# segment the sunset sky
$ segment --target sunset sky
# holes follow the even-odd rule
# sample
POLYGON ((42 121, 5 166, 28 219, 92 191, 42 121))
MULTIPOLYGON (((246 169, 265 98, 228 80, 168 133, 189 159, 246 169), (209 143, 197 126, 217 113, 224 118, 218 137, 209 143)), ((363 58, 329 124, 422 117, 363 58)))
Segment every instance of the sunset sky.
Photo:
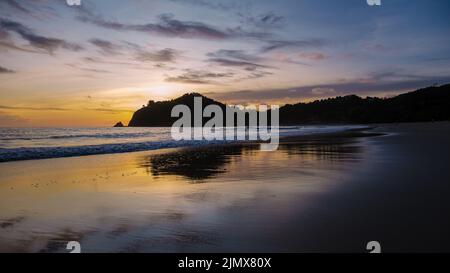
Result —
POLYGON ((133 111, 138 109, 149 100, 164 100, 195 91, 227 103, 271 103, 282 104, 350 94, 364 96, 389 96, 434 84, 450 83, 450 0, 383 0, 380 7, 369 7, 365 0, 279 0, 275 1, 211 0, 82 0, 82 6, 68 6, 64 0, 0 0, 0 126, 46 126, 73 127, 110 126, 119 120, 128 123, 133 111))

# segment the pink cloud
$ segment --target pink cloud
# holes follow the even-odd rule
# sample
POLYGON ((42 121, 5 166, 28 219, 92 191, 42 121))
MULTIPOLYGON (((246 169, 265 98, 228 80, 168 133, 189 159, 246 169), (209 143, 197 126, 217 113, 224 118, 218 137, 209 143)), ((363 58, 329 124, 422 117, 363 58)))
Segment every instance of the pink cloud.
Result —
POLYGON ((300 57, 306 59, 312 60, 314 61, 318 61, 323 60, 328 58, 329 57, 324 54, 319 52, 312 52, 306 53, 307 52, 299 54, 300 57))

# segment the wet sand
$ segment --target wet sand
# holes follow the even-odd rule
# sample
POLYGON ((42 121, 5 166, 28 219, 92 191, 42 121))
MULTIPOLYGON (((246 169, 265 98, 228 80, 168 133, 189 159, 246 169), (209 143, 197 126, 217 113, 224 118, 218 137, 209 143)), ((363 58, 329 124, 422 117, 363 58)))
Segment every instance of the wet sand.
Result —
POLYGON ((64 247, 68 241, 80 241, 83 252, 366 252, 366 242, 378 240, 385 252, 450 252, 450 182, 450 122, 424 124, 379 125, 365 132, 355 131, 339 134, 284 139, 277 152, 261 152, 257 144, 249 144, 176 149, 134 153, 0 163, 0 252, 67 252, 64 247))

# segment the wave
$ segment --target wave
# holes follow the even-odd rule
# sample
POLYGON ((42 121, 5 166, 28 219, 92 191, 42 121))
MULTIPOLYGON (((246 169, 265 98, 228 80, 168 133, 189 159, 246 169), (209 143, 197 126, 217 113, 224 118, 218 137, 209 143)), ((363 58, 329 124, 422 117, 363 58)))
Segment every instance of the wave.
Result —
POLYGON ((213 141, 215 142, 207 141, 163 141, 159 142, 150 142, 132 143, 110 144, 92 145, 84 146, 56 147, 42 147, 20 148, 6 149, 0 148, 0 162, 18 161, 23 160, 42 159, 66 157, 83 156, 89 155, 106 154, 121 153, 142 151, 182 147, 196 146, 208 144, 214 144, 223 143, 226 141, 213 141))
MULTIPOLYGON (((75 139, 84 138, 107 139, 121 139, 125 138, 130 139, 135 138, 154 137, 158 135, 162 135, 167 134, 170 130, 170 128, 163 128, 167 130, 158 132, 156 131, 136 132, 132 132, 102 133, 98 133, 94 132, 81 134, 73 134, 51 135, 45 135, 23 136, 14 136, 5 137, 0 135, 0 140, 6 141, 19 140, 34 140, 57 139, 75 139)), ((279 127, 280 130, 284 130, 288 131, 301 129, 301 127, 279 127)), ((233 128, 227 128, 230 129, 235 129, 233 128)))
POLYGON ((0 137, 0 140, 33 140, 54 139, 66 139, 89 138, 95 138, 99 139, 103 138, 107 139, 126 138, 133 138, 148 137, 153 136, 164 133, 148 132, 143 133, 113 133, 93 134, 95 133, 88 134, 84 134, 62 135, 50 135, 34 136, 26 137, 22 136, 16 137, 0 137))
POLYGON ((144 134, 130 133, 128 134, 97 134, 99 135, 92 134, 70 135, 64 135, 46 136, 24 137, 22 137, 0 138, 0 140, 31 140, 52 139, 64 139, 85 138, 128 138, 145 137, 150 135, 148 134, 144 134))

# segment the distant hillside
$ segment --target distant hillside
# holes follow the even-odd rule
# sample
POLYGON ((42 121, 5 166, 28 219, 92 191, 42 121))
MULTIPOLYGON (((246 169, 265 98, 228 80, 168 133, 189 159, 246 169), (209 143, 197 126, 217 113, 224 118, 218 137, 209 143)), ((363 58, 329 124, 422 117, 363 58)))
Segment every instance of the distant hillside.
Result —
MULTIPOLYGON (((344 123, 349 124, 356 123, 360 124, 377 123, 410 122, 420 122, 450 120, 450 84, 438 87, 430 87, 407 93, 390 98, 364 98, 354 95, 325 99, 307 103, 289 104, 280 108, 280 125, 319 124, 335 124, 344 123)), ((179 118, 171 118, 171 110, 175 105, 183 104, 193 109, 195 95, 203 97, 203 107, 212 104, 217 104, 225 111, 226 105, 208 98, 197 93, 190 93, 176 99, 168 101, 156 102, 151 101, 144 107, 135 112, 129 124, 133 127, 159 127, 170 126, 179 118)))
POLYGON ((285 105, 280 110, 280 124, 285 125, 327 123, 383 123, 406 122, 418 122, 450 120, 450 85, 445 85, 440 87, 429 87, 412 92, 399 95, 395 97, 382 99, 369 97, 364 99, 355 95, 326 99, 308 103, 301 103, 293 105, 285 105))
MULTIPOLYGON (((170 127, 178 118, 171 118, 171 112, 173 107, 180 104, 187 105, 191 109, 192 109, 191 113, 194 114, 194 97, 201 96, 203 108, 209 105, 214 104, 219 105, 222 109, 226 109, 226 105, 208 98, 197 93, 190 93, 182 96, 178 98, 168 101, 163 101, 159 102, 149 101, 147 105, 140 109, 135 112, 128 126, 133 127, 170 127)), ((205 119, 204 118, 205 122, 210 119, 205 119)), ((191 121, 195 118, 192 116, 191 121)))

